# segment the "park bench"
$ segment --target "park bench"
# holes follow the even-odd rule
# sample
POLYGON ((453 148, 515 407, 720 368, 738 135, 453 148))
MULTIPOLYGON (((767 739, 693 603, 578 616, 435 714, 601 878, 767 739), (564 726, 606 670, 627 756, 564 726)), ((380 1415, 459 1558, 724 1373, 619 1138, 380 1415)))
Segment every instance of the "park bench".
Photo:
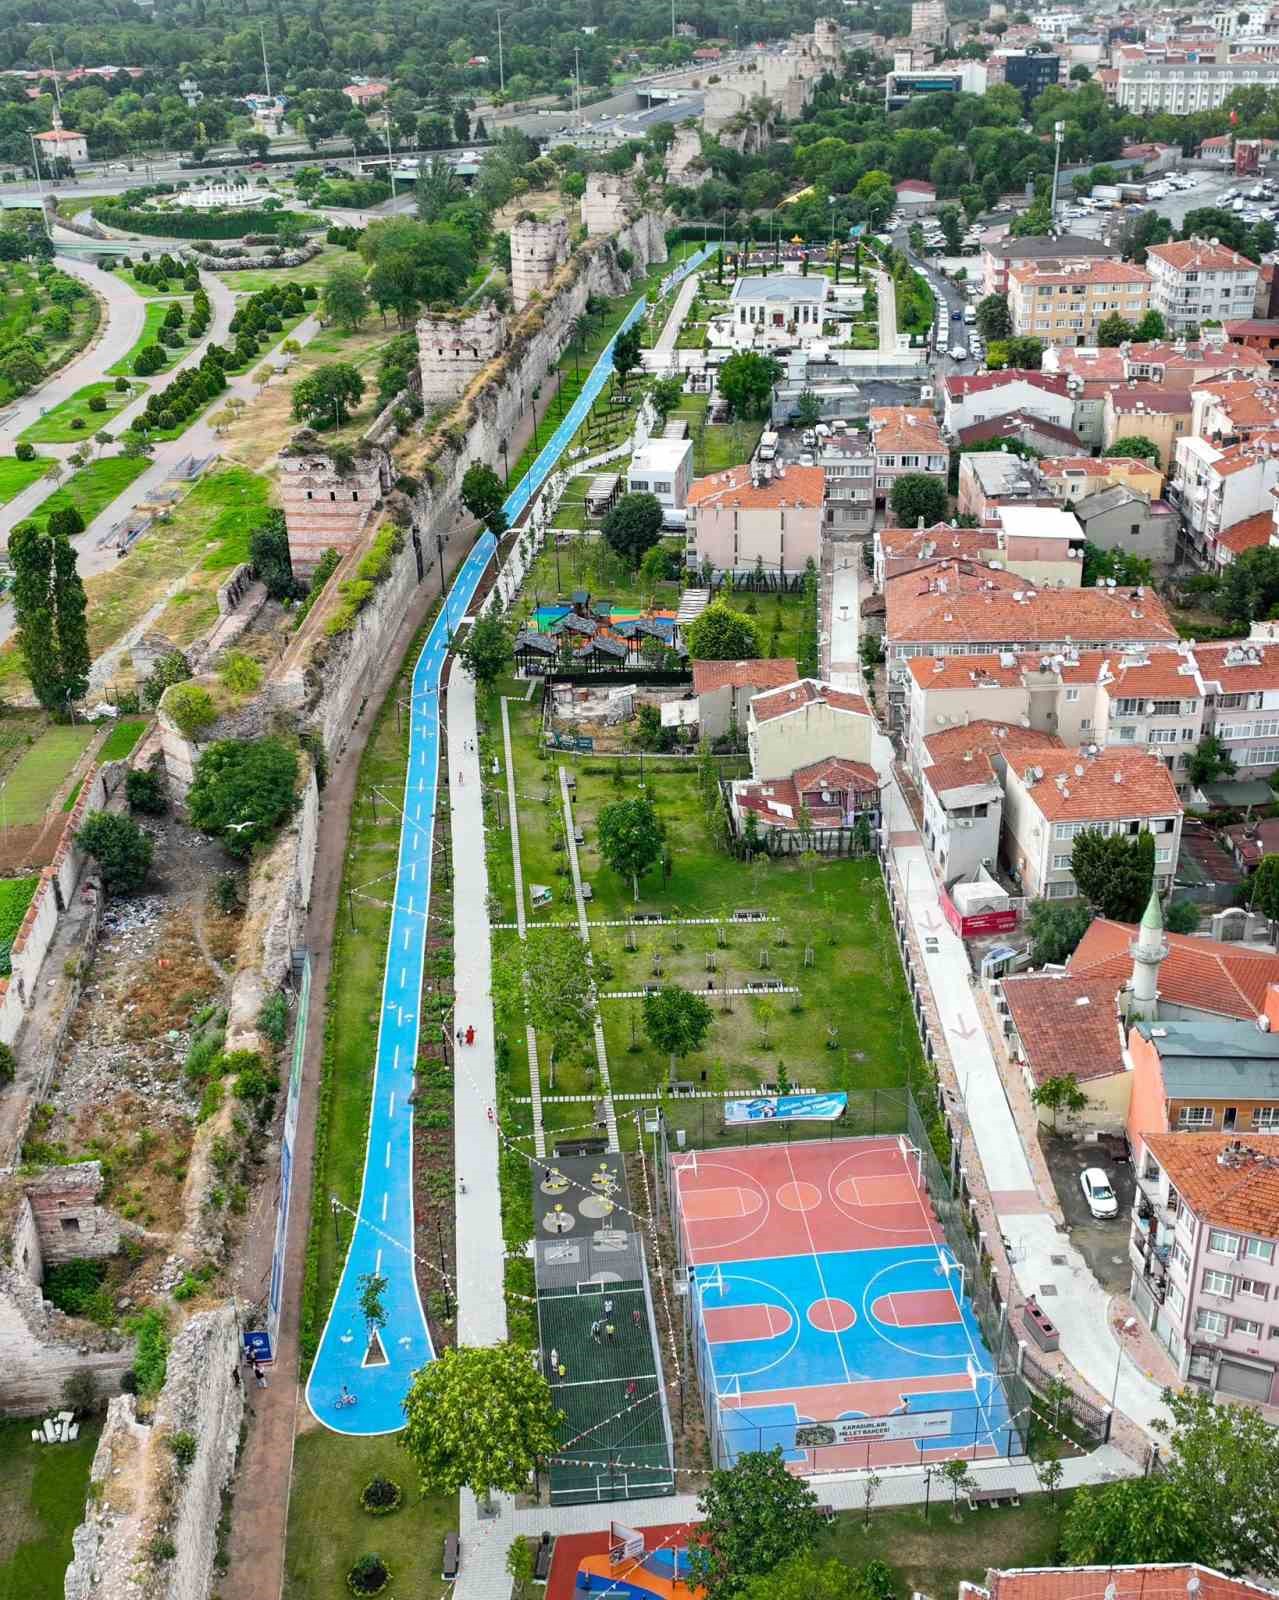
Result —
POLYGON ((457 1579, 460 1566, 460 1538, 457 1532, 450 1532, 444 1538, 442 1577, 444 1581, 453 1581, 457 1579))
POLYGON ((676 1080, 671 1086, 672 1097, 691 1096, 696 1093, 696 1084, 689 1080, 676 1080))
POLYGON ((546 1582, 551 1567, 553 1550, 553 1544, 549 1532, 544 1532, 537 1548, 535 1563, 534 1580, 538 1582, 546 1582))
POLYGON ((1015 1488, 975 1488, 968 1492, 968 1504, 970 1509, 975 1511, 982 1505, 998 1505, 1005 1504, 1015 1507, 1020 1506, 1020 1494, 1015 1488))
POLYGON ((732 912, 730 920, 734 922, 761 922, 766 920, 766 912, 761 909, 751 908, 738 908, 732 912))
POLYGON ((593 889, 591 883, 583 881, 581 885, 581 897, 584 903, 593 901, 593 889))

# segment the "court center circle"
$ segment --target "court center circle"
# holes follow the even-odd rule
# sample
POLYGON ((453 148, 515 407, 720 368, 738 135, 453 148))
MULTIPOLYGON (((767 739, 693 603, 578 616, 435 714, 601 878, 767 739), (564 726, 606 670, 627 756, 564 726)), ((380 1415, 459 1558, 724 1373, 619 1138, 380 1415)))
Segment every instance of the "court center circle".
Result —
POLYGON ((811 1302, 807 1314, 810 1325, 820 1332, 838 1334, 852 1327, 858 1318, 855 1310, 847 1301, 836 1297, 828 1297, 811 1302))
POLYGON ((805 1211, 816 1208, 821 1202, 822 1196, 820 1188, 814 1183, 801 1180, 795 1180, 783 1184, 776 1190, 776 1199, 779 1206, 787 1211, 805 1211))

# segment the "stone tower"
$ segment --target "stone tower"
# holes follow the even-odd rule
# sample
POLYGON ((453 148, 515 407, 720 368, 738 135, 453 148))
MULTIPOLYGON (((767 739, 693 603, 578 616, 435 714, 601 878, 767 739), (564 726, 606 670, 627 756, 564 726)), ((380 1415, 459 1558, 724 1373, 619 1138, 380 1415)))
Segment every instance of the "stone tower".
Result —
POLYGON ((630 175, 593 172, 587 176, 586 188, 581 200, 581 220, 590 237, 616 233, 630 222, 640 209, 634 184, 630 175))
POLYGON ((418 320, 417 327, 423 404, 428 411, 438 404, 460 397, 472 381, 504 347, 506 342, 506 320, 492 301, 486 301, 478 310, 468 315, 425 315, 418 320))
POLYGON ((360 445, 340 462, 314 434, 302 433, 278 457, 280 495, 286 521, 291 559, 295 573, 309 576, 329 548, 344 555, 362 540, 397 476, 388 453, 379 446, 360 445))
POLYGON ((1153 890, 1135 939, 1129 947, 1134 963, 1129 1008, 1129 1020, 1154 1020, 1157 1008, 1159 967, 1169 951, 1157 892, 1153 890))
POLYGON ((825 61, 838 63, 842 54, 838 23, 830 17, 819 17, 814 21, 813 40, 813 47, 816 54, 825 61))
POLYGON ((530 301, 535 293, 545 289, 568 257, 568 236, 566 219, 561 215, 550 221, 542 222, 530 217, 516 222, 510 230, 512 302, 516 310, 522 310, 530 301))

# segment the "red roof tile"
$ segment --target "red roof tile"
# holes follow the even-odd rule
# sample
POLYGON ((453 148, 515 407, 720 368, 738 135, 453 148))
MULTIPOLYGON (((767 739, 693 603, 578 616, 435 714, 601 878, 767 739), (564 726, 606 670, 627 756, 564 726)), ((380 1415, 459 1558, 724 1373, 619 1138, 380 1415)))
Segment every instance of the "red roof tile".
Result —
POLYGON ((1232 249, 1209 240, 1192 239, 1151 246, 1147 255, 1165 263, 1176 271, 1198 270, 1217 271, 1256 271, 1255 264, 1232 249))
POLYGON ((1056 735, 996 720, 978 719, 961 726, 944 729, 925 738, 924 746, 935 761, 971 752, 984 754, 1001 753, 1013 759, 1028 751, 1065 748, 1061 739, 1056 735))
MULTIPOLYGON (((1167 1002, 1218 1015, 1252 1021, 1262 1014, 1268 984, 1279 981, 1279 956, 1195 936, 1166 934, 1169 953, 1159 968, 1159 992, 1167 1002)), ((1137 933, 1137 926, 1098 918, 1091 923, 1069 962, 1070 973, 1081 976, 1105 976, 1124 983, 1132 976, 1132 959, 1129 948, 1137 933)))
POLYGON ((753 484, 749 466, 738 466, 695 480, 689 490, 688 505, 719 503, 746 508, 821 507, 824 498, 825 474, 821 467, 786 466, 785 475, 775 475, 769 480, 753 484))
POLYGON ((731 661, 695 661, 692 667, 694 692, 699 695, 727 687, 748 687, 760 690, 774 689, 796 681, 798 674, 796 662, 789 658, 768 658, 731 661))
POLYGON ((757 723, 794 713, 809 704, 824 703, 838 711, 869 716, 869 706, 862 696, 836 689, 815 680, 801 679, 775 692, 755 697, 751 703, 751 711, 757 723))
POLYGON ((1042 974, 1004 978, 1002 988, 1025 1053, 1027 1065, 1036 1082, 1072 1074, 1081 1082, 1124 1072, 1123 1043, 1116 1008, 1117 984, 1111 979, 1042 974))
POLYGON ((1046 820, 1091 823, 1114 819, 1180 815, 1183 809, 1165 764, 1155 755, 1111 747, 1090 758, 1081 750, 1045 751, 1035 757, 1033 766, 1044 774, 1027 786, 1030 797, 1046 820))
MULTIPOLYGON (((991 1600, 1109 1600, 1187 1600, 1189 1579, 1193 1576, 1199 1580, 1198 1600, 1276 1600, 1272 1591, 1245 1580, 1228 1577, 1214 1570, 1197 1564, 1150 1564, 1142 1565, 1030 1569, 988 1570, 985 1584, 991 1600)), ((1209 1135, 1189 1134, 1188 1139, 1208 1139, 1209 1135)))
POLYGON ((1260 548, 1269 544, 1271 535, 1275 529, 1274 516, 1269 510, 1239 521, 1217 534, 1217 542, 1231 551, 1235 556, 1249 549, 1260 548))
POLYGON ((1237 1155, 1230 1149, 1238 1142, 1235 1135, 1198 1132, 1146 1135, 1144 1142, 1177 1191, 1201 1222, 1232 1228, 1266 1239, 1279 1238, 1279 1163, 1270 1140, 1263 1137, 1237 1155), (1229 1149, 1233 1158, 1224 1165, 1219 1158, 1229 1149))

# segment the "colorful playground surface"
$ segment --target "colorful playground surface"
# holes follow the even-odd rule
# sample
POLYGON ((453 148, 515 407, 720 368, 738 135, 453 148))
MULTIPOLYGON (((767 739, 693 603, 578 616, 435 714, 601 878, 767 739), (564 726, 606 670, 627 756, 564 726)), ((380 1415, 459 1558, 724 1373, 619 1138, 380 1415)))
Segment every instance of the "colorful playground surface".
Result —
POLYGON ((690 1273, 699 1375, 711 1406, 716 1464, 729 1466, 741 1452, 781 1447, 788 1462, 809 1471, 1020 1455, 1021 1441, 964 1285, 962 1268, 949 1249, 921 1179, 918 1154, 905 1138, 887 1137, 691 1152, 671 1158, 683 1260, 690 1273))
POLYGON ((609 1600, 700 1600, 705 1591, 690 1580, 686 1541, 692 1524, 682 1523, 631 1529, 614 1522, 608 1531, 560 1536, 556 1541, 546 1592, 548 1600, 585 1600, 586 1595, 607 1596, 609 1600))
MULTIPOLYGON (((658 610, 622 609, 609 607, 606 617, 594 608, 591 614, 604 630, 626 634, 626 625, 642 622, 650 625, 672 638, 674 634, 677 618, 676 611, 658 610)), ((550 632, 561 619, 575 610, 573 605, 566 603, 538 606, 530 618, 537 633, 550 632)))

